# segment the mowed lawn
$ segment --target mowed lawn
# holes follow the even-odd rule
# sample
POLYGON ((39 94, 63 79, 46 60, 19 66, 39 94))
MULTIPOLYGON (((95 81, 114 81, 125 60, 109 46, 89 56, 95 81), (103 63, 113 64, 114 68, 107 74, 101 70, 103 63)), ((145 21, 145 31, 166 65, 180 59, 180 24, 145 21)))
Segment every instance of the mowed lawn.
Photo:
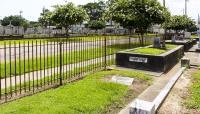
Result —
POLYGON ((0 114, 96 114, 104 112, 114 103, 121 104, 123 104, 122 98, 126 95, 129 89, 129 87, 124 85, 108 82, 103 81, 103 78, 107 76, 116 75, 131 77, 133 77, 139 80, 141 80, 145 81, 150 84, 151 82, 151 78, 147 75, 139 72, 129 71, 122 70, 122 71, 117 70, 113 70, 111 71, 101 71, 96 73, 90 74, 89 74, 83 79, 77 82, 71 83, 63 86, 56 89, 52 89, 32 96, 23 98, 6 104, 0 105, 0 114))
POLYGON ((146 54, 155 55, 159 55, 169 51, 177 47, 177 45, 175 45, 167 44, 166 47, 166 49, 158 48, 149 47, 141 48, 129 51, 127 52, 133 53, 146 54))
MULTIPOLYGON (((56 41, 56 42, 60 41, 64 42, 63 41, 69 42, 70 41, 87 41, 100 40, 104 40, 106 38, 107 40, 111 39, 109 40, 114 39, 120 39, 129 38, 129 36, 90 36, 86 37, 78 37, 62 38, 44 38, 42 39, 38 38, 30 39, 32 38, 28 39, 24 39, 12 40, 2 40, 0 41, 0 45, 5 45, 3 44, 10 45, 8 44, 14 45, 15 43, 17 44, 21 43, 22 44, 28 44, 28 41, 31 45, 32 41, 34 43, 38 42, 38 44, 41 40, 42 43, 47 42, 52 42, 56 41)), ((155 35, 157 34, 151 34, 149 33, 145 35, 145 37, 150 38, 157 36, 155 35)), ((138 35, 131 35, 131 38, 138 38, 138 35)), ((160 36, 162 35, 157 35, 159 36, 160 36)))

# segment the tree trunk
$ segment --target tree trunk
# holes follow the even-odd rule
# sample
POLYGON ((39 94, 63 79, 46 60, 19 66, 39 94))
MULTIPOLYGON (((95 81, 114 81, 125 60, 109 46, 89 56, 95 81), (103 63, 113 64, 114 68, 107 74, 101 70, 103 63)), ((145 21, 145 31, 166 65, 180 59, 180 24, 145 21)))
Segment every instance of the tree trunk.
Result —
POLYGON ((141 42, 143 47, 144 45, 144 34, 142 32, 141 35, 142 41, 141 42))
POLYGON ((69 34, 68 35, 69 28, 67 27, 65 27, 66 31, 65 29, 65 35, 68 36, 69 34))
POLYGON ((162 45, 162 49, 163 47, 165 50, 166 46, 166 42, 165 44, 167 30, 165 28, 164 33, 162 45))
POLYGON ((132 29, 130 27, 129 32, 129 48, 131 48, 131 31, 132 29))
POLYGON ((138 29, 140 30, 141 40, 141 45, 144 46, 144 32, 142 28, 138 29))
POLYGON ((136 35, 138 35, 140 46, 141 44, 141 38, 139 33, 136 35))

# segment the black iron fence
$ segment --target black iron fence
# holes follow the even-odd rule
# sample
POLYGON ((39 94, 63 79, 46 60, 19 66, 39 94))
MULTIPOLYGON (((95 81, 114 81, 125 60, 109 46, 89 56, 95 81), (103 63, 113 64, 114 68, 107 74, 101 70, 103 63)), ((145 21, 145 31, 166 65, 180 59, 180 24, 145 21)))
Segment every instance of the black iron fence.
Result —
MULTIPOLYGON (((46 39, 14 40, 10 40, 0 41, 0 102, 3 103, 15 99, 28 95, 36 93, 50 88, 59 86, 68 83, 72 82, 75 80, 83 78, 86 73, 94 72, 100 70, 106 69, 107 66, 115 65, 115 53, 121 50, 132 48, 135 48, 140 46, 138 38, 129 38, 124 36, 120 37, 113 37, 103 36, 101 37, 80 37, 56 39, 46 39)), ((147 38, 145 41, 145 45, 151 44, 153 38, 147 38)))

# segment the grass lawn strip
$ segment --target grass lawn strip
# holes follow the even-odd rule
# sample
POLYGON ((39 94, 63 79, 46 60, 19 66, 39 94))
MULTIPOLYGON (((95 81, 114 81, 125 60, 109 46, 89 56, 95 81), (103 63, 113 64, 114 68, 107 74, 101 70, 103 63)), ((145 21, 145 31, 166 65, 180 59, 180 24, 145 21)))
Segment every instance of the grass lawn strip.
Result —
POLYGON ((166 49, 156 48, 149 47, 141 48, 129 51, 127 52, 133 53, 144 54, 159 55, 164 53, 177 47, 177 45, 171 45, 167 44, 166 47, 166 49))
POLYGON ((70 113, 68 114, 86 113, 90 113, 95 114, 103 112, 111 105, 115 102, 120 101, 121 98, 126 95, 126 94, 128 90, 128 86, 125 86, 120 84, 105 82, 101 80, 100 79, 106 76, 114 75, 118 75, 137 78, 148 81, 152 79, 148 77, 148 76, 144 74, 139 72, 129 71, 123 71, 114 70, 110 71, 104 71, 87 75, 83 80, 73 83, 64 86, 59 88, 50 90, 37 94, 33 96, 27 97, 16 101, 1 105, 0 108, 0 113, 3 114, 9 114, 13 113, 18 114, 29 114, 27 113, 36 114, 54 114, 58 113, 63 114, 70 113))
POLYGON ((192 84, 189 89, 189 95, 186 100, 185 103, 186 107, 190 109, 200 109, 200 71, 197 72, 192 75, 192 84))
POLYGON ((191 35, 191 38, 198 38, 198 35, 191 35))
MULTIPOLYGON (((90 36, 88 37, 79 37, 63 38, 52 38, 38 39, 40 38, 36 39, 38 38, 32 39, 27 39, 11 40, 4 40, 0 41, 0 45, 4 45, 5 42, 8 46, 9 43, 14 44, 14 41, 17 45, 20 41, 21 44, 26 43, 24 44, 32 43, 32 40, 35 44, 36 41, 39 42, 41 41, 42 43, 46 42, 61 41, 81 41, 79 40, 86 41, 100 40, 104 40, 105 38, 106 37, 106 39, 120 39, 129 38, 129 36, 90 36)), ((150 34, 150 33, 146 35, 146 37, 151 38, 157 36, 154 34, 150 34)), ((138 35, 132 35, 131 38, 138 38, 138 35)), ((160 34, 159 36, 161 36, 160 34)))

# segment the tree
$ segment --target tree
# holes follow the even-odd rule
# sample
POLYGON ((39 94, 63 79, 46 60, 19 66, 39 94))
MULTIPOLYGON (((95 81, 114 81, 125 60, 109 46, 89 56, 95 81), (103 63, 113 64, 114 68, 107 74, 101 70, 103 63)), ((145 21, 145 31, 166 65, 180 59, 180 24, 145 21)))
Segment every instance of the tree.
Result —
POLYGON ((36 28, 42 25, 40 24, 42 23, 40 23, 36 21, 30 21, 28 26, 31 28, 36 28))
POLYGON ((58 5, 53 7, 55 8, 51 15, 51 19, 57 26, 61 27, 65 27, 66 31, 66 34, 68 34, 68 29, 69 31, 70 26, 78 23, 82 23, 84 21, 88 19, 88 16, 86 12, 83 8, 79 7, 76 7, 73 3, 69 3, 65 5, 58 5))
POLYGON ((47 27, 48 25, 52 25, 53 22, 51 20, 51 16, 52 12, 50 12, 50 10, 43 8, 43 12, 39 15, 41 15, 38 20, 38 21, 42 26, 47 27))
POLYGON ((97 30, 96 31, 99 29, 102 29, 106 27, 106 25, 102 18, 104 13, 105 13, 105 8, 106 6, 104 2, 102 1, 98 1, 100 2, 90 3, 89 3, 85 5, 81 6, 82 7, 84 8, 89 16, 90 20, 88 23, 88 27, 93 30, 97 30))
POLYGON ((188 17, 184 15, 185 16, 176 15, 174 17, 173 15, 170 19, 170 21, 165 22, 163 25, 163 27, 169 30, 175 30, 177 34, 180 30, 181 31, 186 29, 190 30, 195 28, 193 27, 197 26, 195 25, 195 21, 188 17))
POLYGON ((127 28, 131 31, 133 29, 137 29, 140 34, 141 38, 141 44, 144 45, 144 41, 143 36, 147 29, 148 28, 154 24, 160 24, 164 22, 166 18, 165 14, 168 12, 167 9, 160 5, 160 3, 156 0, 113 0, 110 6, 109 5, 109 10, 107 13, 107 15, 111 15, 110 16, 106 18, 112 18, 115 22, 120 23, 123 27, 127 28))
POLYGON ((198 30, 195 20, 194 20, 190 18, 188 18, 188 21, 187 28, 186 28, 188 32, 194 32, 198 30))
POLYGON ((14 26, 20 26, 27 27, 28 25, 28 21, 24 18, 18 15, 13 15, 15 16, 12 15, 7 17, 6 18, 5 16, 1 22, 2 25, 4 26, 8 26, 10 23, 14 26))
POLYGON ((98 20, 102 18, 104 11, 105 13, 105 8, 106 6, 104 2, 102 1, 98 1, 100 2, 90 3, 89 3, 85 5, 81 6, 82 7, 84 8, 89 16, 90 20, 98 20))
POLYGON ((96 20, 93 20, 88 23, 88 27, 93 30, 96 30, 97 33, 97 30, 105 28, 106 25, 105 22, 96 20))
POLYGON ((197 25, 193 24, 186 30, 189 32, 196 32, 198 30, 197 25))

